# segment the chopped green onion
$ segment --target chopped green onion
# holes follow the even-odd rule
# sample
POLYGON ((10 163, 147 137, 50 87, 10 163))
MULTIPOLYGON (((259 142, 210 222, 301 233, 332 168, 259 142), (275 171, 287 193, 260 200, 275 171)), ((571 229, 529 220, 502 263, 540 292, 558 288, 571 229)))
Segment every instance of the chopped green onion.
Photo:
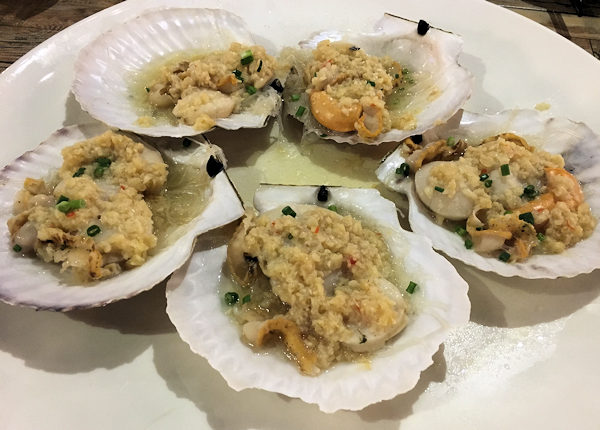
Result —
POLYGON ((56 209, 57 209, 61 212, 66 213, 70 211, 70 205, 69 201, 62 201, 56 205, 56 209))
POLYGON ((447 146, 454 147, 456 145, 456 141, 454 137, 448 137, 447 141, 446 142, 447 146))
POLYGON ((535 198, 539 193, 535 188, 534 185, 526 185, 528 186, 524 187, 523 193, 520 197, 525 197, 526 199, 531 200, 535 198))
POLYGON ((242 72, 240 70, 236 69, 232 72, 236 78, 241 82, 245 81, 244 80, 244 78, 242 76, 242 72))
POLYGON ((405 75, 409 74, 409 69, 407 68, 403 68, 402 70, 402 74, 405 75))
POLYGON ((104 167, 109 167, 112 163, 112 162, 109 158, 105 157, 100 157, 95 160, 95 161, 99 166, 104 167))
POLYGON ((245 50, 241 55, 241 60, 240 60, 242 65, 247 65, 254 61, 254 59, 253 54, 251 50, 245 50))
POLYGON ((251 297, 249 293, 248 295, 245 295, 242 299, 242 304, 243 304, 247 303, 251 301, 251 297))
POLYGON ((405 177, 408 177, 410 173, 410 167, 407 163, 403 163, 399 166, 401 167, 396 168, 395 172, 397 175, 401 175, 405 177))
POLYGON ((480 181, 482 182, 488 179, 489 177, 489 175, 485 173, 479 176, 480 181))
POLYGON ((86 167, 80 167, 73 175, 73 177, 79 177, 83 175, 86 169, 84 168, 86 167))
POLYGON ((56 204, 66 201, 69 201, 69 198, 63 195, 61 195, 57 201, 56 204))
POLYGON ((298 101, 300 99, 300 95, 298 94, 292 94, 290 97, 291 101, 298 101))
POLYGON ((144 87, 146 92, 149 93, 150 92, 150 88, 146 86, 147 87, 144 87))
POLYGON ((294 217, 296 216, 296 212, 289 206, 287 206, 282 209, 283 216, 284 215, 288 215, 294 217))
POLYGON ((444 188, 437 186, 435 186, 434 189, 439 192, 442 193, 444 192, 444 188))
POLYGON ((263 65, 263 61, 261 60, 259 60, 259 65, 256 71, 257 73, 261 71, 263 65))
POLYGON ((490 179, 489 179, 484 182, 484 186, 487 188, 490 188, 492 185, 493 181, 490 179))
POLYGON ((251 95, 255 94, 257 91, 257 89, 253 86, 251 85, 247 85, 246 88, 246 92, 251 95))
POLYGON ((71 211, 85 207, 85 201, 81 199, 77 199, 79 200, 75 200, 63 201, 57 204, 56 207, 60 212, 67 213, 71 211))
POLYGON ((512 211, 508 210, 507 209, 504 213, 504 215, 508 215, 513 213, 512 211))
POLYGON ((13 249, 14 252, 20 252, 22 251, 22 247, 18 244, 15 244, 12 249, 13 249))
POLYGON ((96 167, 93 174, 95 178, 100 178, 102 177, 104 173, 105 167, 97 166, 99 167, 96 167))
POLYGON ((523 213, 518 216, 519 219, 531 224, 534 224, 534 217, 532 213, 530 212, 525 212, 527 213, 523 213))
POLYGON ((226 292, 224 296, 225 303, 229 306, 233 306, 235 304, 239 301, 239 295, 235 292, 226 292))
POLYGON ((540 232, 541 233, 537 233, 537 236, 536 234, 538 241, 540 241, 541 242, 545 240, 545 236, 544 234, 540 232))
POLYGON ((406 290, 409 294, 413 294, 417 285, 415 282, 411 281, 410 280, 408 287, 407 286, 406 290))
POLYGON ((289 232, 287 237, 289 240, 293 239, 294 236, 290 233, 289 232))
POLYGON ((95 236, 101 232, 101 228, 97 225, 93 225, 89 227, 88 228, 86 231, 88 235, 92 237, 95 236))
POLYGON ((502 176, 506 176, 510 175, 510 169, 509 164, 504 164, 500 166, 500 168, 502 176))
POLYGON ((504 251, 499 255, 498 259, 504 262, 508 262, 509 261, 511 256, 508 252, 504 251))
POLYGON ((328 206, 328 209, 337 213, 338 213, 338 209, 337 206, 332 204, 328 206))
POLYGON ((367 81, 366 80, 367 84, 373 86, 371 87, 375 87, 375 85, 376 85, 374 81, 368 80, 367 81))
POLYGON ((71 206, 71 210, 74 210, 84 208, 86 205, 85 200, 81 199, 76 199, 78 200, 73 200, 69 201, 69 202, 71 206))
POLYGON ((464 243, 466 249, 471 249, 473 245, 473 243, 471 239, 466 239, 464 243))
POLYGON ((186 137, 187 138, 184 138, 182 143, 183 147, 187 148, 191 146, 192 142, 192 140, 186 137))
POLYGON ((299 106, 295 114, 296 117, 301 117, 304 113, 306 109, 304 106, 299 106))
POLYGON ((467 234, 467 230, 465 228, 458 226, 457 228, 456 226, 455 232, 460 236, 465 236, 467 234))

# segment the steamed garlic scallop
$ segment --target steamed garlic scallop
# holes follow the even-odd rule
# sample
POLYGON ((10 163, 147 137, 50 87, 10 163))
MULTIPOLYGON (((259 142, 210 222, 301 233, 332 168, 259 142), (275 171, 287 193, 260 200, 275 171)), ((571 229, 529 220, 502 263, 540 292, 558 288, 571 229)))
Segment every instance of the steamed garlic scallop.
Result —
POLYGON ((504 276, 520 276, 526 278, 545 278, 570 277, 589 272, 600 266, 600 261, 593 250, 600 240, 596 226, 600 205, 596 190, 600 185, 600 180, 595 165, 599 155, 600 138, 583 124, 559 118, 548 118, 537 111, 515 110, 493 115, 479 115, 465 112, 459 125, 455 119, 424 134, 422 146, 409 140, 386 158, 377 171, 378 178, 389 187, 409 195, 409 221, 413 230, 432 239, 434 247, 457 259, 486 271, 493 271, 504 276))
POLYGON ((215 127, 230 129, 263 127, 270 116, 278 114, 281 101, 278 91, 282 89, 279 79, 285 78, 274 57, 266 53, 264 48, 255 44, 242 19, 230 12, 216 9, 173 8, 149 11, 108 31, 82 50, 76 63, 73 92, 83 108, 94 117, 111 126, 149 136, 192 136, 215 127), (102 63, 102 72, 97 68, 102 63))
POLYGON ((386 15, 377 23, 375 32, 362 34, 346 32, 326 31, 300 43, 301 50, 283 50, 281 57, 292 65, 292 71, 287 79, 284 95, 286 113, 303 122, 305 130, 339 142, 377 144, 388 141, 398 141, 413 134, 420 133, 449 118, 465 103, 471 93, 471 76, 457 61, 462 45, 461 37, 433 28, 419 32, 417 23, 391 15, 386 15))
POLYGON ((243 212, 239 199, 222 169, 220 149, 206 143, 163 142, 155 147, 142 143, 136 138, 113 132, 103 125, 89 124, 61 129, 32 151, 28 152, 2 170, 1 207, 1 223, 7 230, 0 255, 5 268, 0 277, 0 298, 7 303, 63 311, 102 305, 131 296, 148 289, 164 279, 188 258, 197 235, 239 218, 243 212))
POLYGON ((466 294, 467 286, 450 264, 432 250, 428 242, 400 228, 394 204, 382 198, 376 190, 298 186, 263 186, 256 191, 254 203, 258 213, 249 213, 232 236, 215 238, 196 250, 188 266, 175 273, 167 285, 167 311, 183 340, 220 372, 233 389, 259 388, 280 393, 316 404, 326 413, 342 409, 358 410, 372 403, 391 398, 414 387, 421 372, 432 363, 431 358, 451 327, 468 322, 470 305, 466 294))

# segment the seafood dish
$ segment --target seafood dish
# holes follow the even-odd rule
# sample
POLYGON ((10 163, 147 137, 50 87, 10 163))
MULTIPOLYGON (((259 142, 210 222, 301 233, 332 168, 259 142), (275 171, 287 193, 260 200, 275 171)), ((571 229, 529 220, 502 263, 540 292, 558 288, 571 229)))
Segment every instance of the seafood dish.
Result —
POLYGON ((223 171, 225 159, 219 149, 206 143, 186 142, 166 142, 157 149, 126 135, 114 132, 103 125, 91 124, 61 129, 34 150, 25 154, 2 170, 1 222, 9 227, 10 240, 2 245, 7 251, 1 257, 5 267, 0 278, 0 298, 6 302, 44 309, 63 310, 102 305, 147 290, 165 278, 185 261, 191 252, 196 235, 239 218, 243 212, 239 199, 223 171))
POLYGON ((222 374, 233 389, 261 388, 316 403, 323 411, 332 412, 338 409, 359 409, 412 388, 451 327, 467 322, 470 308, 466 284, 447 261, 432 250, 429 242, 400 228, 394 204, 380 196, 377 190, 324 187, 263 185, 256 192, 254 202, 258 214, 248 213, 232 237, 224 234, 225 245, 211 245, 194 254, 189 265, 175 273, 167 285, 167 312, 184 340, 222 374))
POLYGON ((459 126, 452 122, 426 133, 418 144, 409 138, 379 166, 378 178, 391 188, 407 193, 410 201, 409 217, 412 229, 431 238, 435 247, 454 257, 481 269, 494 271, 505 276, 521 276, 526 278, 572 276, 594 270, 600 263, 590 250, 598 244, 595 214, 600 213, 595 190, 600 182, 594 163, 600 139, 584 125, 559 118, 544 118, 540 112, 523 110, 488 116, 465 113, 459 126), (573 262, 559 265, 560 260, 573 262))

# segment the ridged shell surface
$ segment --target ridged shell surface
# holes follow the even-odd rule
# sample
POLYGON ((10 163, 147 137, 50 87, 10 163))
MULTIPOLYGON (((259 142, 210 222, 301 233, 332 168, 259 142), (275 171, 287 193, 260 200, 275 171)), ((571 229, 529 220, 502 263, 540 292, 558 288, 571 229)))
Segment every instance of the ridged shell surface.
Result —
MULTIPOLYGON (((596 218, 600 217, 600 137, 584 124, 561 118, 551 118, 543 113, 532 110, 509 110, 493 115, 486 115, 464 112, 462 118, 458 115, 446 124, 431 130, 423 136, 424 143, 444 138, 452 137, 478 143, 484 138, 507 132, 512 132, 525 138, 529 144, 549 152, 562 155, 565 161, 565 168, 579 180, 592 213, 596 218)), ((431 239, 434 247, 447 255, 484 271, 494 272, 505 277, 515 276, 532 279, 543 278, 573 277, 580 274, 588 273, 600 267, 600 230, 597 225, 591 236, 559 254, 533 255, 523 262, 505 263, 494 257, 485 256, 465 248, 464 240, 454 232, 436 223, 430 211, 422 204, 415 191, 412 179, 400 179, 394 170, 404 161, 399 149, 387 157, 377 171, 378 179, 391 189, 407 194, 409 201, 409 222, 414 232, 431 239)))
MULTIPOLYGON (((187 342, 193 351, 205 357, 234 390, 258 388, 302 399, 306 402, 317 404, 322 411, 330 413, 341 409, 356 410, 408 391, 416 385, 422 371, 432 364, 432 357, 446 337, 451 328, 467 323, 471 307, 467 295, 467 284, 444 258, 433 251, 430 241, 400 228, 394 204, 383 198, 373 189, 329 188, 328 203, 344 208, 366 220, 383 234, 394 259, 400 263, 419 286, 411 299, 414 308, 406 328, 371 357, 369 363, 339 363, 316 377, 302 375, 294 363, 274 353, 256 352, 242 342, 239 328, 224 312, 223 300, 219 293, 220 278, 224 276, 223 269, 226 257, 228 237, 215 238, 212 242, 199 243, 189 263, 174 274, 167 284, 167 312, 183 340, 187 342)), ((296 186, 261 186, 255 195, 254 204, 261 213, 290 204, 316 204, 318 187, 296 186)))
MULTIPOLYGON (((179 52, 206 52, 228 49, 232 41, 250 45, 255 44, 241 17, 226 11, 217 9, 172 8, 150 11, 109 30, 81 51, 75 64, 75 77, 72 90, 84 110, 94 117, 113 127, 136 132, 143 135, 180 137, 198 135, 199 131, 185 124, 172 125, 166 121, 157 120, 153 125, 145 126, 138 124, 139 112, 135 109, 131 86, 136 74, 141 73, 154 63, 179 52)), ((273 110, 262 115, 244 111, 216 120, 216 126, 226 129, 255 128, 264 126, 269 116, 278 114, 281 99, 276 91, 267 86, 263 94, 273 105, 273 110)))
POLYGON ((201 214, 182 227, 186 231, 176 241, 148 259, 142 266, 125 271, 114 277, 85 285, 73 283, 67 274, 61 274, 57 265, 46 263, 34 257, 24 256, 13 251, 7 227, 7 220, 12 216, 13 204, 17 192, 22 189, 25 178, 44 178, 62 165, 61 149, 100 134, 109 129, 104 125, 90 124, 64 128, 56 132, 34 150, 26 153, 0 171, 0 264, 3 268, 0 272, 0 300, 10 304, 60 311, 99 306, 130 297, 149 289, 163 280, 187 260, 192 250, 197 235, 237 219, 243 214, 242 206, 225 173, 221 172, 212 180, 209 202, 201 214))

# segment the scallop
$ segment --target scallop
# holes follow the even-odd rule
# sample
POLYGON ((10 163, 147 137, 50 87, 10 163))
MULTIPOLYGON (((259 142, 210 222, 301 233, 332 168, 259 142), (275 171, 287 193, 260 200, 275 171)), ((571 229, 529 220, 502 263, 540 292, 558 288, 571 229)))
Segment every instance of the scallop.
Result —
MULTIPOLYGON (((111 126, 149 136, 169 136, 176 137, 196 135, 213 124, 217 127, 233 130, 243 128, 259 128, 264 126, 270 116, 274 116, 279 112, 281 100, 278 92, 268 84, 276 81, 255 83, 246 87, 241 105, 237 106, 227 95, 239 86, 242 90, 249 76, 242 76, 242 71, 233 68, 219 85, 218 89, 188 88, 188 94, 177 103, 178 114, 188 122, 180 121, 169 110, 158 108, 173 101, 164 88, 152 88, 153 70, 159 71, 161 64, 179 64, 183 67, 189 67, 189 60, 218 51, 227 50, 233 42, 246 46, 254 46, 254 41, 243 20, 234 14, 220 9, 182 8, 168 9, 152 10, 107 31, 80 52, 75 67, 75 76, 72 90, 81 107, 94 117, 111 126), (203 114, 208 115, 212 121, 195 126, 194 117, 207 118, 203 114)), ((256 75, 264 74, 266 67, 257 60, 246 65, 256 75)), ((254 58, 249 54, 242 63, 254 58)))
MULTIPOLYGON (((596 251, 600 245, 600 231, 596 227, 590 236, 558 254, 534 254, 525 260, 507 263, 494 254, 485 253, 496 250, 507 239, 482 230, 474 242, 481 253, 466 249, 464 240, 448 223, 437 223, 430 209, 436 210, 431 201, 419 197, 423 192, 423 187, 416 187, 412 179, 396 173, 396 169, 404 163, 409 164, 414 160, 404 158, 400 147, 383 161, 376 173, 379 179, 389 188, 407 195, 409 202, 409 221, 413 231, 431 239, 435 248, 454 258, 485 271, 494 272, 503 276, 517 276, 530 279, 545 278, 571 277, 590 272, 600 267, 600 257, 596 251)), ((600 137, 584 124, 562 118, 550 117, 544 113, 532 110, 509 110, 493 115, 487 115, 465 112, 457 115, 445 124, 432 129, 423 135, 423 144, 449 138, 477 145, 485 138, 511 132, 524 138, 528 144, 554 154, 560 154, 564 159, 566 171, 571 173, 580 183, 574 182, 576 192, 581 188, 593 216, 597 217, 600 213, 600 137)), ((498 172, 488 172, 488 185, 491 193, 501 197, 510 188, 523 189, 524 184, 509 175, 504 176, 498 172)), ((474 209, 472 200, 464 199, 461 193, 457 192, 454 197, 444 202, 447 218, 465 219, 464 214, 474 209)), ((437 199, 444 198, 441 193, 433 193, 437 199)), ((555 169, 560 171, 573 178, 562 169, 555 169)), ((581 198, 574 192, 573 198, 581 198)), ((417 170, 416 180, 420 181, 417 170)))
MULTIPOLYGON (((15 197, 22 188, 26 178, 38 178, 45 174, 49 179, 63 163, 60 150, 109 130, 106 126, 97 123, 63 128, 57 131, 35 149, 24 154, 0 172, 0 224, 3 239, 0 243, 0 263, 3 267, 0 276, 0 300, 10 304, 60 311, 99 306, 130 297, 149 289, 166 278, 187 260, 193 248, 197 235, 235 220, 243 214, 243 208, 223 169, 213 167, 213 177, 206 190, 207 204, 201 212, 190 220, 179 225, 176 232, 171 232, 169 243, 155 249, 142 265, 98 281, 80 283, 67 273, 60 273, 58 265, 47 263, 24 253, 26 244, 37 240, 35 228, 25 225, 19 231, 17 240, 23 243, 23 249, 14 249, 7 230, 7 222, 13 215, 15 197)), ((205 143, 191 143, 177 152, 172 142, 163 142, 159 148, 165 157, 177 158, 176 162, 188 162, 209 170, 212 163, 221 164, 215 159, 221 156, 219 149, 205 143)), ((162 160, 156 150, 148 147, 143 153, 152 160, 162 160)), ((37 200, 34 204, 55 206, 56 202, 37 200)), ((106 192, 112 192, 107 184, 106 192)))
POLYGON ((288 58, 293 68, 286 82, 284 111, 304 123, 305 132, 312 132, 337 142, 376 144, 388 141, 398 141, 415 134, 419 134, 448 119, 464 104, 471 94, 472 75, 457 62, 462 49, 462 39, 457 35, 438 29, 421 24, 419 32, 419 24, 387 13, 377 24, 373 33, 361 33, 334 31, 324 31, 299 44, 301 49, 282 53, 282 58, 288 58), (353 68, 364 59, 354 58, 363 52, 370 56, 391 58, 393 63, 385 65, 386 71, 371 67, 355 76, 355 71, 349 74, 341 61, 319 58, 322 64, 311 63, 311 52, 324 41, 329 41, 346 55, 353 68), (351 97, 341 90, 343 85, 349 85, 348 75, 352 77, 351 97), (378 97, 381 101, 372 102, 373 97, 378 97), (348 103, 348 97, 354 99, 353 103, 348 103))
MULTIPOLYGON (((309 375, 300 372, 296 363, 275 352, 257 353, 241 338, 256 339, 262 323, 243 325, 243 332, 227 313, 242 305, 241 295, 238 305, 226 306, 222 298, 231 286, 226 261, 230 235, 207 236, 187 265, 176 272, 167 284, 167 312, 183 340, 189 344, 192 350, 206 358, 234 390, 257 388, 298 398, 317 405, 323 411, 329 413, 342 409, 357 410, 408 391, 416 385, 421 372, 432 364, 432 357, 451 329, 468 322, 470 310, 466 283, 445 259, 433 251, 430 241, 400 228, 394 203, 382 198, 376 189, 327 188, 307 186, 275 186, 261 185, 255 194, 254 205, 259 212, 275 219, 282 217, 290 205, 300 218, 302 212, 316 205, 349 213, 383 235, 399 278, 397 284, 380 278, 376 286, 393 302, 405 300, 410 304, 405 327, 392 327, 389 333, 368 333, 346 341, 347 349, 360 353, 377 350, 357 361, 339 361, 326 371, 309 375), (405 291, 411 280, 418 285, 411 295, 405 291)), ((325 278, 325 290, 335 287, 336 279, 325 278)), ((272 327, 282 329, 282 321, 276 321, 272 327)), ((239 229, 244 230, 248 227, 243 225, 239 229)))

